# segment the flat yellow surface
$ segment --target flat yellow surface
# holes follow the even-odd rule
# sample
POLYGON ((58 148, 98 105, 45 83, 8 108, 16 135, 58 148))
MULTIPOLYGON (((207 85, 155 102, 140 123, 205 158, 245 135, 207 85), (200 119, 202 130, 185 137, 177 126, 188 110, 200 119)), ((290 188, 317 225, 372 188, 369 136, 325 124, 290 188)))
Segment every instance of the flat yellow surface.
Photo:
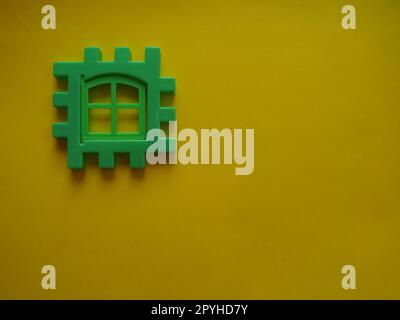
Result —
POLYGON ((8 1, 2 1, 0 16, 0 109, 0 298, 54 299, 79 298, 163 299, 216 298, 223 299, 400 298, 400 1, 351 0, 357 11, 357 30, 343 30, 341 25, 343 1, 261 1, 143 1, 139 0, 87 1, 50 1, 57 8, 57 29, 45 31, 41 27, 43 1, 8 1), (52 106, 52 92, 64 88, 52 77, 52 63, 58 61, 82 61, 84 46, 100 46, 105 60, 113 60, 113 46, 131 47, 134 59, 143 60, 145 46, 160 46, 162 56, 162 75, 176 77, 177 89, 174 100, 179 128, 255 128, 255 172, 249 176, 234 176, 234 165, 148 166, 143 170, 130 170, 127 157, 118 158, 116 170, 100 170, 95 157, 89 158, 87 170, 74 172, 66 168, 66 144, 51 137, 51 124, 63 118, 52 106), (353 264, 357 270, 357 290, 341 289, 341 266, 353 264), (57 272, 57 290, 43 290, 41 268, 47 264, 55 265, 57 272))

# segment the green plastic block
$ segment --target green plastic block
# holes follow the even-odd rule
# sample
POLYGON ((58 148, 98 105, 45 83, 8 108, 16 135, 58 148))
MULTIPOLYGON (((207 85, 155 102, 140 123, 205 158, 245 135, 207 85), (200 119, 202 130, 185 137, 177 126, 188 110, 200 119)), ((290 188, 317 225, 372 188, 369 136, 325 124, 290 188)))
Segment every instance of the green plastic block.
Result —
MULTIPOLYGON (((160 123, 176 120, 175 107, 160 107, 160 93, 171 94, 175 92, 175 79, 170 77, 160 77, 160 49, 156 47, 145 47, 145 61, 130 61, 131 55, 129 48, 121 47, 115 48, 115 61, 102 61, 102 54, 99 48, 92 47, 84 49, 84 62, 58 62, 53 64, 53 73, 55 77, 67 78, 68 86, 68 92, 54 92, 53 97, 53 106, 59 108, 67 108, 68 122, 53 124, 53 138, 68 138, 68 167, 75 169, 84 168, 84 153, 97 153, 99 157, 99 167, 104 168, 115 168, 115 153, 128 153, 130 157, 130 167, 135 168, 143 168, 145 164, 145 156, 147 149, 154 141, 146 140, 146 134, 150 129, 160 129, 160 123), (100 110, 109 114, 109 130, 105 132, 99 132, 93 129, 91 115, 100 110), (120 130, 118 114, 124 110, 137 115, 137 128, 131 128, 128 132, 120 130), (90 91, 99 87, 106 87, 110 89, 108 102, 91 101, 90 91), (124 102, 118 101, 118 91, 122 86, 132 88, 138 93, 135 101, 124 102)), ((167 153, 175 151, 176 142, 174 138, 166 138, 167 153)))

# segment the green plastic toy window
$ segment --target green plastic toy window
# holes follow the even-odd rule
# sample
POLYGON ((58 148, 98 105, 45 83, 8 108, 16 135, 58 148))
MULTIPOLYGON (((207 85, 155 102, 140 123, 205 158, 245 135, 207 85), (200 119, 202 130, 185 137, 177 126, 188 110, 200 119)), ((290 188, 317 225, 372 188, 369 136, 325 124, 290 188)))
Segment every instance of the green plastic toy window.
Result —
POLYGON ((129 140, 144 139, 146 130, 146 98, 145 85, 141 82, 134 79, 114 75, 97 78, 82 83, 82 140, 129 140))

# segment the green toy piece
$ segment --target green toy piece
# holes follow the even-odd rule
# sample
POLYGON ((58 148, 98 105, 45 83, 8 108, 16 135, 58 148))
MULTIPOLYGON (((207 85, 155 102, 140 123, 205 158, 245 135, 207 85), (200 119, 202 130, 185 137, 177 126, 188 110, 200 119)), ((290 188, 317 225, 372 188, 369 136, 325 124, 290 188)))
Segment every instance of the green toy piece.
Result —
MULTIPOLYGON (((146 133, 151 129, 159 129, 162 122, 174 121, 176 116, 174 107, 160 107, 160 94, 165 93, 171 94, 175 92, 175 79, 171 77, 160 77, 160 49, 156 47, 145 47, 145 62, 130 61, 131 55, 129 48, 121 47, 115 48, 115 60, 111 62, 102 62, 102 57, 100 49, 93 47, 85 48, 84 62, 54 62, 53 73, 55 77, 67 79, 68 91, 64 92, 54 92, 53 97, 53 105, 58 108, 67 108, 68 122, 53 124, 53 138, 68 138, 68 167, 74 169, 84 168, 84 153, 97 153, 99 157, 99 168, 115 168, 115 153, 128 153, 130 157, 130 167, 135 168, 143 168, 145 164, 145 157, 147 149, 155 140, 146 140, 146 133), (110 112, 111 132, 92 132, 90 122, 90 110, 105 110, 110 112), (121 110, 133 110, 138 112, 138 130, 129 132, 119 132, 118 127, 117 112, 121 110), (109 85, 111 89, 111 100, 106 103, 92 103, 89 98, 89 90, 102 85, 109 85), (127 103, 118 101, 117 92, 119 85, 128 86, 138 92, 137 101, 127 103)), ((175 148, 176 139, 166 137, 165 142, 166 150, 158 150, 162 152, 172 152, 175 148)))

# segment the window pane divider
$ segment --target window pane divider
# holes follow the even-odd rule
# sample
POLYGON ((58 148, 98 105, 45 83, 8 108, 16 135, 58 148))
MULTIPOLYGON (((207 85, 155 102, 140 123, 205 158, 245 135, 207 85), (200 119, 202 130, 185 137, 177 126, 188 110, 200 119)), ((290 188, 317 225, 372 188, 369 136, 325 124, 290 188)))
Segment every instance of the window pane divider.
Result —
POLYGON ((116 104, 115 106, 116 108, 127 109, 141 109, 142 107, 142 105, 138 103, 124 103, 122 104, 116 104))
POLYGON ((117 96, 117 86, 116 81, 112 81, 111 84, 111 102, 112 106, 111 113, 111 130, 112 134, 116 134, 117 132, 117 112, 116 108, 117 96))

